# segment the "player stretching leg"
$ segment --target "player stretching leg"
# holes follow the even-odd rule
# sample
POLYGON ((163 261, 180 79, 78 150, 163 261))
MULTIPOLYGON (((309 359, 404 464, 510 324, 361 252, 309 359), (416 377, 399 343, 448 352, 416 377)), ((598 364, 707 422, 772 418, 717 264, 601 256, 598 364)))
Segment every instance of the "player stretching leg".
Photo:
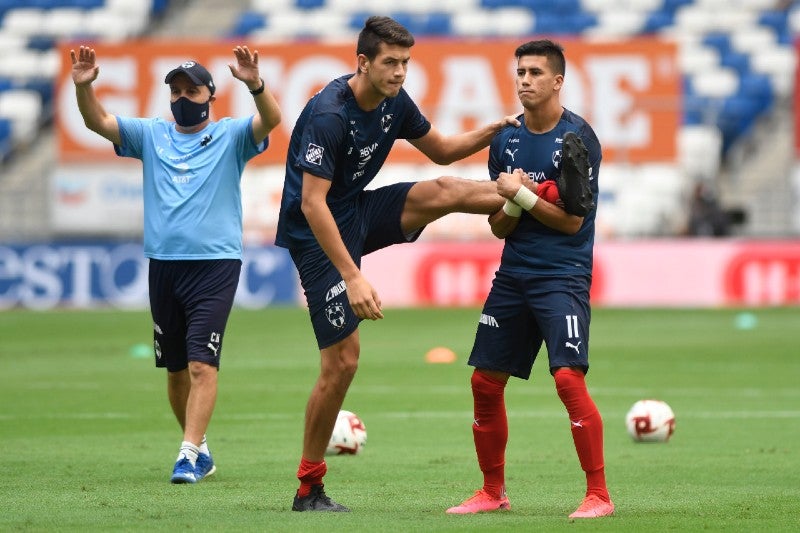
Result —
POLYGON ((399 183, 371 190, 364 190, 377 175, 397 139, 406 139, 432 161, 444 165, 468 156, 487 146, 504 124, 517 124, 516 117, 507 117, 479 129, 446 137, 432 126, 403 88, 414 39, 405 27, 387 17, 369 17, 359 36, 357 47, 357 72, 334 80, 311 99, 299 117, 291 137, 276 242, 289 250, 300 275, 320 353, 320 373, 306 405, 302 455, 296 476, 300 483, 291 507, 295 511, 349 511, 347 507, 332 500, 325 494, 323 480, 328 468, 323 456, 339 411, 358 366, 360 347, 358 327, 361 320, 383 319, 380 297, 359 269, 362 256, 390 245, 415 241, 426 224, 453 211, 492 214, 504 203, 491 180, 475 181, 448 177, 414 183, 399 183))

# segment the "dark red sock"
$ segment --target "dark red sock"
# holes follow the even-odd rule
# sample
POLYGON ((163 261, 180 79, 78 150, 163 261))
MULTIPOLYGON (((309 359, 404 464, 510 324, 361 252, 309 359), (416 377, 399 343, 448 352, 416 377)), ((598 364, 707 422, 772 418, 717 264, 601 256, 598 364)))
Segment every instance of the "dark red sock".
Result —
POLYGON ((587 483, 587 491, 585 495, 594 494, 606 501, 610 500, 605 479, 603 445, 603 425, 601 416, 586 387, 584 375, 581 371, 568 368, 561 368, 554 375, 556 387, 559 396, 566 408, 570 419, 573 439, 581 466, 586 475, 587 483))
POLYGON ((325 461, 319 462, 312 462, 302 457, 297 473, 297 477, 300 481, 300 486, 297 495, 303 497, 309 494, 313 485, 322 485, 322 480, 327 471, 327 466, 325 461))
POLYGON ((472 427, 474 439, 479 465, 484 477, 484 491, 497 498, 503 496, 505 492, 504 469, 505 461, 504 457, 508 436, 508 426, 504 400, 504 390, 506 383, 475 370, 472 375, 471 381, 474 403, 474 423, 472 427))

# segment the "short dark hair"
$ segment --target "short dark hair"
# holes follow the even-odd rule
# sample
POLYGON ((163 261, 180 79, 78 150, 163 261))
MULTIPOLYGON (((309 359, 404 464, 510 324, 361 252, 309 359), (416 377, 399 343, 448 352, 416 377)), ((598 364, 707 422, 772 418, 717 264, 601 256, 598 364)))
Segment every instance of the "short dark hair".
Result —
POLYGON ((370 60, 374 59, 378 53, 380 43, 403 46, 409 48, 413 46, 415 42, 413 35, 402 25, 390 17, 382 16, 370 16, 365 22, 364 27, 359 34, 356 53, 359 55, 363 54, 370 60))
POLYGON ((521 57, 530 55, 546 57, 552 71, 563 76, 565 74, 566 62, 564 55, 562 46, 550 40, 545 39, 530 41, 519 46, 515 52, 515 57, 519 60, 521 57))

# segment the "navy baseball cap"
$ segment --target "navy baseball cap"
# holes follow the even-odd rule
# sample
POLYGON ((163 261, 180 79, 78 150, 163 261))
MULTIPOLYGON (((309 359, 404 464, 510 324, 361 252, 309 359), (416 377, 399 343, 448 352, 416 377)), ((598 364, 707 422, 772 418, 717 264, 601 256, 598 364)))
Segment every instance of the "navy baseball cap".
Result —
POLYGON ((211 75, 205 67, 194 61, 187 61, 182 64, 168 73, 165 78, 165 83, 168 85, 175 75, 179 73, 184 73, 197 85, 203 85, 207 86, 212 96, 215 92, 215 86, 211 75))

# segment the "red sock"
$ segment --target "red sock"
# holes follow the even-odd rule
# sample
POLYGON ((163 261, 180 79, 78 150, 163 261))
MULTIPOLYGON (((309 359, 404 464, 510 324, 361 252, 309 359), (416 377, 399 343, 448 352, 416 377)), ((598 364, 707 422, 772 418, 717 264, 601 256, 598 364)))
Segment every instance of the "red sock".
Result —
POLYGON ((474 415, 473 434, 479 465, 484 477, 484 490, 494 497, 499 498, 505 494, 504 469, 505 461, 504 457, 508 436, 508 426, 504 400, 504 394, 505 382, 493 378, 476 370, 472 373, 471 383, 474 401, 474 415))
POLYGON ((300 481, 300 486, 297 493, 298 497, 303 497, 309 494, 313 485, 322 485, 322 480, 327 471, 327 466, 324 460, 321 462, 312 462, 302 457, 297 473, 297 477, 300 481))
POLYGON ((587 483, 586 496, 593 494, 606 501, 610 500, 605 480, 603 448, 603 428, 602 419, 598 410, 587 390, 583 372, 568 368, 561 368, 554 375, 557 392, 567 410, 571 423, 572 436, 581 466, 586 475, 587 483))

